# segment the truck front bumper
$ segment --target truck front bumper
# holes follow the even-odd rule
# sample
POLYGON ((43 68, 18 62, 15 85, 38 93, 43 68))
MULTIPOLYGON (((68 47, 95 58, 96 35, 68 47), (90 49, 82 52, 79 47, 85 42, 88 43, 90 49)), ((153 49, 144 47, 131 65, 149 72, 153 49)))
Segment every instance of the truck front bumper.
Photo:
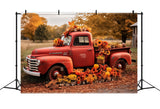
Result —
POLYGON ((40 72, 33 72, 28 70, 24 67, 23 66, 23 71, 27 74, 34 76, 40 77, 40 72))

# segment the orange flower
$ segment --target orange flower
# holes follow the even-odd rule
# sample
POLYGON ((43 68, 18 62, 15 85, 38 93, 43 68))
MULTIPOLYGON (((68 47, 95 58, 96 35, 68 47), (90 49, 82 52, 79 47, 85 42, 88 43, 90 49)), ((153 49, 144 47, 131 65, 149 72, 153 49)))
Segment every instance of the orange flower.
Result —
POLYGON ((94 64, 94 68, 97 69, 99 68, 99 65, 98 64, 94 64))
POLYGON ((87 27, 86 30, 86 31, 91 32, 91 28, 87 27))
POLYGON ((98 46, 101 46, 102 45, 102 41, 100 40, 98 40, 97 43, 98 46))
POLYGON ((74 27, 74 21, 70 22, 68 22, 70 27, 74 27))
POLYGON ((103 45, 102 43, 103 47, 107 47, 108 43, 107 41, 103 41, 103 45))

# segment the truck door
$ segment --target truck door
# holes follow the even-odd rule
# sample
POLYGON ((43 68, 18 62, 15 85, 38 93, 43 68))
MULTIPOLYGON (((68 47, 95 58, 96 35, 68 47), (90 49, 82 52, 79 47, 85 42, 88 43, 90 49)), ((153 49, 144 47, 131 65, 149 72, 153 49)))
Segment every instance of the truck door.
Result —
POLYGON ((72 54, 72 58, 74 66, 75 67, 81 67, 92 66, 94 63, 94 49, 92 45, 91 46, 91 41, 88 36, 76 36, 74 40, 73 39, 73 43, 71 49, 72 54))

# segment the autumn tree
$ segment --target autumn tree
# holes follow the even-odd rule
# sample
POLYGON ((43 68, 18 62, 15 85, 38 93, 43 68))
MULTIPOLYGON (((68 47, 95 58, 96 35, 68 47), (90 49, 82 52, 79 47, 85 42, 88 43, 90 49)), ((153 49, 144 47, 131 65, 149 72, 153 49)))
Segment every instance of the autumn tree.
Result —
POLYGON ((31 40, 35 41, 35 31, 39 25, 43 24, 47 24, 47 20, 45 18, 41 17, 37 14, 33 13, 26 13, 28 14, 23 14, 21 20, 21 27, 22 31, 21 32, 22 36, 23 36, 31 40))
POLYGON ((121 14, 103 13, 98 14, 90 13, 80 13, 80 14, 76 16, 74 20, 76 24, 84 24, 91 28, 92 28, 92 33, 93 37, 102 36, 100 37, 109 36, 113 36, 115 40, 116 39, 122 39, 122 42, 125 42, 127 38, 131 38, 131 34, 132 30, 130 26, 132 24, 136 22, 137 22, 137 14, 127 13, 124 14, 120 13, 121 14))
POLYGON ((35 31, 35 40, 40 40, 40 42, 43 42, 43 40, 48 40, 50 36, 49 32, 47 28, 47 25, 43 24, 41 25, 39 25, 37 29, 35 31))
POLYGON ((101 36, 105 36, 110 34, 110 30, 109 30, 111 25, 111 21, 110 23, 109 20, 106 19, 107 14, 104 13, 96 15, 97 14, 91 13, 84 13, 86 14, 81 13, 81 14, 76 16, 75 19, 74 18, 76 24, 84 24, 91 28, 92 29, 92 33, 93 37, 101 36))
POLYGON ((122 42, 125 43, 126 43, 126 39, 129 38, 131 38, 132 32, 132 30, 130 26, 134 23, 137 22, 137 14, 127 13, 120 13, 118 14, 110 14, 109 13, 108 18, 110 21, 114 21, 113 25, 111 25, 112 29, 112 33, 110 34, 114 35, 117 39, 122 39, 122 42))
POLYGON ((50 35, 51 35, 50 39, 59 38, 62 36, 63 32, 67 29, 68 25, 66 24, 64 24, 60 26, 54 25, 56 26, 52 26, 48 25, 47 27, 50 35))

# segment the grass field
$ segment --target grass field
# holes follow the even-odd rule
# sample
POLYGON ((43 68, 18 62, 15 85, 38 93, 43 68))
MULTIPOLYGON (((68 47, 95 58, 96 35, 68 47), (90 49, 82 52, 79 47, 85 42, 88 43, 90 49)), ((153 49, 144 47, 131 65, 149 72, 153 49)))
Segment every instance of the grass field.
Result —
MULTIPOLYGON (((31 87, 34 87, 33 83, 34 84, 44 82, 44 80, 42 80, 39 78, 28 75, 24 73, 22 69, 25 64, 26 64, 25 61, 26 56, 32 53, 32 49, 33 50, 36 48, 48 47, 52 47, 53 46, 53 42, 52 40, 46 41, 45 41, 42 43, 35 42, 33 43, 32 41, 26 40, 21 40, 21 77, 22 85, 25 85, 22 83, 28 84, 32 84, 33 86, 31 87)), ((127 72, 130 76, 131 71, 133 73, 134 71, 134 78, 136 79, 137 73, 137 62, 132 63, 131 65, 127 66, 127 68, 125 72, 127 72)), ((132 59, 137 60, 137 48, 131 48, 132 53, 131 55, 132 59)), ((116 42, 121 43, 121 41, 119 40, 108 40, 109 43, 116 42)), ((129 40, 127 40, 126 44, 127 46, 131 46, 131 41, 129 40)), ((136 80, 134 80, 134 84, 135 82, 136 80)), ((136 91, 135 87, 134 85, 134 88, 136 91)))

